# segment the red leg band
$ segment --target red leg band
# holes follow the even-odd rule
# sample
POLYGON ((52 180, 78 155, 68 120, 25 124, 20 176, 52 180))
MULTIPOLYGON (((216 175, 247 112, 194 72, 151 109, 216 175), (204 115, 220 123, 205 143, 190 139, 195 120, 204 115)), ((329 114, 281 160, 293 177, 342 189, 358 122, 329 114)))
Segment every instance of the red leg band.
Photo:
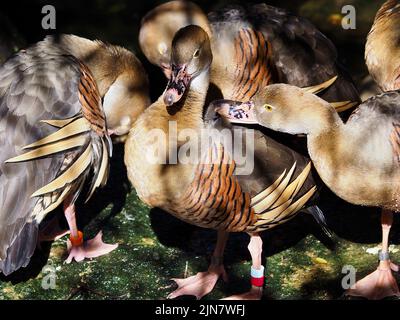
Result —
POLYGON ((265 277, 255 278, 256 277, 251 277, 251 284, 254 286, 259 287, 263 287, 264 285, 264 283, 265 277))
POLYGON ((70 235, 70 239, 72 246, 79 246, 83 244, 83 233, 80 231, 78 231, 78 233, 77 237, 73 237, 71 233, 70 235))

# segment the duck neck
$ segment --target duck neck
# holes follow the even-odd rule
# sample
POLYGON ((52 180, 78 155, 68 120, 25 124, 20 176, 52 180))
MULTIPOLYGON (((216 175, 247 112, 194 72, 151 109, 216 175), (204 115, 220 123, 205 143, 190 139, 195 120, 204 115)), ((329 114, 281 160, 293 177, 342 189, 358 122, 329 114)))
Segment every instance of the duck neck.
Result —
POLYGON ((324 182, 330 187, 332 187, 332 181, 334 181, 333 173, 338 171, 335 170, 341 167, 343 161, 346 157, 343 153, 345 150, 342 138, 344 136, 345 125, 335 110, 328 103, 324 102, 319 105, 313 106, 311 115, 308 120, 309 122, 309 129, 307 135, 307 142, 309 155, 318 173, 324 182))
POLYGON ((309 112, 307 118, 305 121, 305 129, 306 133, 310 139, 318 139, 318 137, 328 135, 335 131, 339 129, 344 125, 343 122, 333 107, 325 101, 321 101, 320 105, 313 105, 310 114, 309 112))

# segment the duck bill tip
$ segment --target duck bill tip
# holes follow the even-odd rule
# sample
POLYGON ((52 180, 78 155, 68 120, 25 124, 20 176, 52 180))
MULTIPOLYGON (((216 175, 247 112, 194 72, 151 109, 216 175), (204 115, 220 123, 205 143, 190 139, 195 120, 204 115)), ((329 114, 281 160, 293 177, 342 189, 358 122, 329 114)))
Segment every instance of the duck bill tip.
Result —
POLYGON ((171 88, 168 88, 165 92, 163 98, 164 104, 169 107, 178 102, 182 97, 184 92, 180 93, 175 89, 171 88))

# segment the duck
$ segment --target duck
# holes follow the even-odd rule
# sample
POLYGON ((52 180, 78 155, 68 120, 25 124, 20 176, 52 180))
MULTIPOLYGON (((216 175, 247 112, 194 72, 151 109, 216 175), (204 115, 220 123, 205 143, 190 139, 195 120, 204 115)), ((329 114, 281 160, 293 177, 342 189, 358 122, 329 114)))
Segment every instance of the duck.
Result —
POLYGON ((400 48, 398 44, 400 37, 398 30, 398 23, 400 16, 400 2, 396 0, 387 0, 381 7, 376 14, 373 24, 367 38, 365 49, 365 60, 370 74, 383 92, 400 89, 400 64, 399 60, 400 48))
POLYGON ((314 179, 309 158, 277 142, 262 132, 241 126, 232 126, 217 115, 215 111, 221 105, 217 101, 212 103, 203 116, 210 80, 211 67, 213 56, 208 33, 199 26, 189 25, 179 30, 173 38, 171 57, 172 74, 163 94, 140 115, 130 131, 125 144, 125 162, 129 179, 139 198, 150 207, 157 207, 188 223, 201 227, 216 230, 218 235, 215 249, 212 255, 209 269, 185 279, 173 279, 179 287, 167 297, 171 299, 184 295, 192 295, 199 299, 211 292, 219 278, 228 279, 223 264, 223 254, 229 232, 245 232, 250 236, 249 249, 252 259, 250 291, 230 297, 228 299, 261 299, 264 282, 264 268, 261 257, 262 251, 261 232, 281 224, 296 216, 299 211, 306 210, 323 222, 322 214, 317 205, 319 182, 314 179), (242 159, 239 150, 244 150, 245 155, 242 159), (238 134, 237 140, 228 139, 238 134))
POLYGON ((400 97, 400 91, 386 92, 371 98, 361 104, 353 113, 347 122, 343 122, 334 108, 322 99, 297 87, 285 84, 275 84, 267 87, 250 101, 240 104, 233 102, 220 103, 217 112, 232 123, 255 123, 273 130, 290 134, 306 134, 310 158, 318 174, 327 187, 331 189, 336 195, 348 202, 356 205, 381 208, 382 248, 379 254, 379 265, 376 271, 355 283, 346 293, 347 295, 364 297, 368 299, 380 299, 390 296, 399 296, 400 292, 391 270, 398 271, 398 267, 390 261, 389 248, 389 235, 393 219, 393 213, 399 210, 400 172, 399 168, 400 150, 400 112, 398 108, 400 97))
POLYGON ((199 6, 191 2, 178 0, 161 4, 146 14, 142 20, 139 35, 139 42, 142 52, 151 63, 160 67, 168 79, 171 72, 169 64, 172 38, 179 29, 191 24, 201 26, 211 38, 211 46, 214 58, 210 69, 210 101, 221 98, 247 102, 262 88, 271 83, 287 83, 301 87, 307 87, 320 83, 337 76, 335 83, 320 95, 329 102, 343 101, 342 105, 337 106, 339 111, 344 112, 360 102, 359 94, 350 76, 338 60, 337 52, 333 43, 305 18, 298 17, 285 10, 264 4, 258 4, 245 6, 231 5, 206 15, 199 6))
POLYGON ((0 68, 0 135, 2 150, 0 162, 0 202, 2 206, 0 213, 0 271, 6 276, 28 265, 37 245, 39 224, 58 207, 62 205, 70 231, 68 246, 69 255, 66 262, 77 261, 106 254, 116 249, 117 245, 103 243, 101 231, 94 239, 84 241, 83 232, 77 229, 75 203, 78 197, 83 196, 88 200, 98 187, 104 186, 107 180, 112 149, 111 135, 126 135, 132 123, 149 104, 147 76, 140 62, 133 53, 121 47, 72 35, 51 36, 11 56, 0 68), (82 194, 84 185, 90 186, 88 194, 82 194))

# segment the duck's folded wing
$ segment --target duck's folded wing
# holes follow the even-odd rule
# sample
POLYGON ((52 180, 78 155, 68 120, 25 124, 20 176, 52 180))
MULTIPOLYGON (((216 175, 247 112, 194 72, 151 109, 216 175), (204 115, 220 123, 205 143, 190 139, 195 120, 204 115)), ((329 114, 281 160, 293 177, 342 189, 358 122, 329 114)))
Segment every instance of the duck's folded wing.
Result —
MULTIPOLYGON (((287 221, 295 216, 304 207, 308 207, 314 205, 317 197, 317 183, 314 178, 312 173, 310 160, 304 156, 281 144, 257 130, 253 130, 253 139, 246 138, 243 142, 242 158, 241 162, 248 166, 251 164, 252 169, 248 174, 236 176, 244 192, 248 193, 252 198, 252 206, 257 216, 258 221, 255 225, 259 231, 269 229, 287 221)), ((242 131, 242 136, 246 136, 246 132, 250 129, 237 126, 233 126, 237 132, 242 131)))
POLYGON ((311 23, 306 19, 292 15, 284 10, 271 7, 264 4, 260 4, 250 8, 252 14, 262 20, 257 20, 260 24, 259 28, 270 42, 273 49, 273 60, 278 72, 280 82, 283 82, 302 87, 315 84, 320 83, 337 75, 339 77, 334 84, 321 96, 328 101, 344 101, 348 100, 359 103, 360 99, 357 90, 350 76, 338 60, 337 51, 333 43, 324 35, 311 23))
MULTIPOLYGON (((4 274, 8 274, 23 266, 27 265, 35 249, 38 224, 47 212, 55 208, 70 191, 80 189, 72 186, 77 182, 81 184, 81 178, 85 178, 89 169, 96 165, 95 172, 106 172, 109 151, 104 116, 94 81, 87 69, 75 59, 54 47, 49 47, 43 42, 20 52, 6 62, 0 69, 0 142, 2 149, 0 156, 0 260, 0 269, 4 274), (107 157, 106 166, 103 159, 107 157)), ((98 176, 95 175, 93 186, 99 185, 98 176)))
POLYGON ((209 14, 209 19, 217 31, 219 27, 226 28, 227 24, 231 25, 230 29, 238 31, 238 52, 244 51, 243 61, 261 54, 267 55, 266 60, 273 69, 256 73, 257 65, 255 65, 252 71, 257 76, 261 73, 265 73, 276 82, 286 83, 302 87, 312 86, 328 80, 337 75, 338 78, 333 85, 323 92, 322 97, 330 102, 345 101, 360 102, 359 95, 351 78, 338 61, 336 48, 331 41, 327 38, 306 19, 290 14, 285 10, 262 4, 243 6, 231 6, 209 14))

